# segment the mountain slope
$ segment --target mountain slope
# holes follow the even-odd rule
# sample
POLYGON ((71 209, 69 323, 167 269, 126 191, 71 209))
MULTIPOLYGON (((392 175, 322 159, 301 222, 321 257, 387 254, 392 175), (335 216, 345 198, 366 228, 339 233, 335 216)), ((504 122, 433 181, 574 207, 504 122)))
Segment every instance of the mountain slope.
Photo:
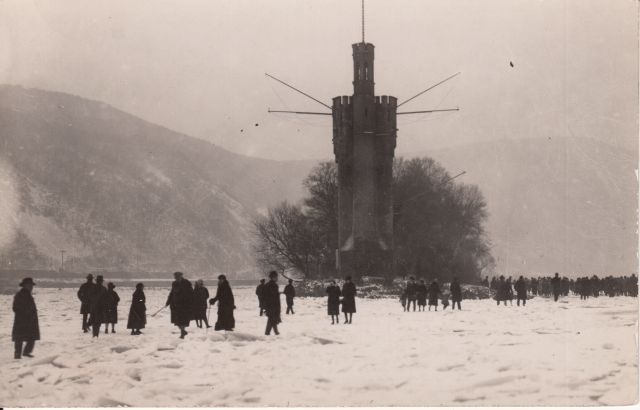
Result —
POLYGON ((284 198, 299 198, 301 194, 300 175, 305 175, 312 165, 308 162, 279 162, 245 157, 228 152, 207 142, 180 134, 144 121, 104 104, 61 93, 28 90, 15 86, 0 86, 0 158, 10 165, 14 189, 19 192, 20 207, 13 235, 13 245, 7 245, 3 251, 16 267, 41 267, 61 250, 67 250, 70 263, 78 266, 133 268, 196 269, 203 274, 214 272, 230 273, 245 270, 252 266, 249 241, 250 220, 258 210, 284 198), (39 254, 28 258, 18 256, 26 241, 39 250, 39 254), (22 246, 15 245, 18 237, 22 238, 22 246))
POLYGON ((552 275, 556 272, 572 277, 591 275, 629 275, 637 270, 637 218, 638 182, 636 176, 638 160, 637 153, 617 149, 609 145, 587 138, 544 138, 525 140, 504 140, 471 144, 459 147, 422 153, 431 156, 445 165, 452 164, 468 172, 457 181, 477 184, 485 196, 490 214, 487 228, 495 245, 493 252, 497 260, 497 271, 501 274, 516 276, 552 275))

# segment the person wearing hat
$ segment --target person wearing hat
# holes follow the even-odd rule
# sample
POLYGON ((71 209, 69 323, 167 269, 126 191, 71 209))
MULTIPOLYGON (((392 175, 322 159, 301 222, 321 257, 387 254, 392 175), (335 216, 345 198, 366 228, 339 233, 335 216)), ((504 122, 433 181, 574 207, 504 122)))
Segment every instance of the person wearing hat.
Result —
POLYGON ((108 325, 111 324, 112 326, 112 333, 115 333, 115 325, 118 321, 118 317, 117 312, 118 304, 120 300, 119 296, 115 290, 115 285, 110 281, 107 286, 106 301, 105 324, 106 324, 105 333, 108 333, 108 325))
POLYGON ((218 286, 215 298, 209 300, 210 305, 214 305, 218 301, 218 317, 214 329, 216 331, 220 330, 231 331, 235 328, 234 308, 236 308, 233 293, 229 283, 225 275, 220 275, 218 278, 218 286))
POLYGON ((290 279, 288 281, 288 285, 284 287, 284 292, 283 292, 286 297, 287 308, 286 313, 288 315, 291 311, 291 314, 296 314, 293 310, 294 301, 295 293, 295 289, 293 285, 293 281, 294 280, 290 279))
POLYGON ((256 289, 255 293, 258 298, 260 311, 260 316, 263 316, 264 312, 264 295, 265 279, 261 279, 259 284, 256 288, 256 289))
POLYGON ((93 337, 99 337, 100 329, 102 323, 106 323, 107 319, 106 317, 107 311, 107 289, 103 285, 104 279, 102 275, 96 276, 95 295, 91 311, 91 320, 93 337))
POLYGON ((35 345, 35 341, 40 340, 40 336, 38 318, 35 302, 31 293, 34 285, 33 278, 24 278, 19 285, 21 289, 14 297, 13 306, 13 310, 15 314, 12 335, 12 340, 15 346, 14 359, 21 359, 21 356, 32 357, 32 352, 35 345), (22 351, 23 342, 27 342, 23 350, 22 351))
POLYGON ((269 274, 270 281, 265 285, 264 292, 264 296, 265 312, 268 319, 266 328, 265 335, 270 335, 272 328, 277 336, 279 334, 277 326, 281 321, 281 308, 279 287, 277 283, 278 279, 278 275, 276 271, 271 271, 269 274))
POLYGON ((557 302, 561 291, 561 278, 559 277, 559 273, 556 272, 554 278, 552 278, 550 284, 551 284, 554 297, 554 301, 557 302))
POLYGON ((428 293, 427 287, 424 280, 422 278, 419 282, 416 287, 416 298, 418 306, 418 311, 424 311, 425 307, 427 304, 427 291, 428 293))
POLYGON ((81 308, 80 312, 83 316, 82 325, 82 329, 84 333, 88 333, 91 321, 90 317, 89 317, 94 300, 95 292, 95 285, 93 282, 93 275, 89 273, 86 277, 87 281, 81 285, 77 293, 78 298, 81 302, 81 308))
POLYGON ((184 329, 189 326, 192 314, 191 312, 193 303, 193 288, 191 282, 183 277, 184 276, 182 272, 174 272, 174 277, 175 281, 172 284, 172 288, 167 300, 165 306, 170 306, 171 312, 171 321, 175 326, 179 327, 181 333, 180 338, 183 339, 189 333, 184 329))
POLYGON ((345 316, 345 324, 352 324, 352 314, 356 312, 356 305, 355 301, 356 291, 357 293, 355 284, 351 281, 351 277, 347 276, 345 279, 345 282, 343 286, 342 293, 343 298, 342 301, 342 311, 345 316), (348 322, 347 321, 347 315, 349 315, 348 322))
POLYGON ((146 297, 144 291, 143 292, 144 287, 143 283, 138 283, 132 297, 132 301, 127 324, 127 329, 131 329, 131 335, 139 335, 143 333, 139 330, 145 328, 146 322, 146 297))

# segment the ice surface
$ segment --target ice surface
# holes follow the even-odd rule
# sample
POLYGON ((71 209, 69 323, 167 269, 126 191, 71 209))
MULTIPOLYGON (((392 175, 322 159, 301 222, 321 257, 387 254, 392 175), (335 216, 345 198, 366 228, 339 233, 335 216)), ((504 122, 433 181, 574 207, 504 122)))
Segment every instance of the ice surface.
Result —
MULTIPOLYGON (((636 402, 638 380, 637 337, 637 299, 600 297, 582 301, 575 297, 564 298, 560 304, 540 297, 529 301, 526 307, 497 307, 492 300, 462 301, 464 311, 404 312, 396 299, 359 299, 352 325, 333 325, 326 313, 326 299, 296 299, 295 315, 284 315, 279 336, 264 337, 266 317, 260 317, 253 288, 236 288, 236 332, 219 332, 197 328, 192 321, 187 338, 180 341, 178 329, 170 324, 168 308, 149 320, 142 336, 131 336, 125 328, 131 294, 122 289, 117 334, 101 334, 97 340, 82 332, 78 300, 73 289, 37 289, 34 295, 39 311, 42 340, 36 343, 35 359, 14 360, 10 332, 12 327, 11 296, 0 296, 0 343, 6 346, 0 359, 0 405, 12 407, 179 406, 380 406, 593 405, 627 405, 636 402)), ((168 290, 146 290, 148 311, 155 312, 165 303, 168 290)), ((211 309, 211 324, 215 323, 216 309, 211 309)))

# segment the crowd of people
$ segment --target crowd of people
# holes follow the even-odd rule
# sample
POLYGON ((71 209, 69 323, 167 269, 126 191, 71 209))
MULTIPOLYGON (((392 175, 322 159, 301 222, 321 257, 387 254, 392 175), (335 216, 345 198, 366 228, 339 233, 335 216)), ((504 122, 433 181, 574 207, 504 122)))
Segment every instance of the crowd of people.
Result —
MULTIPOLYGON (((497 304, 517 299, 517 305, 526 305, 528 295, 553 297, 556 302, 560 296, 568 296, 570 292, 584 299, 604 295, 612 297, 619 296, 638 297, 638 280, 636 275, 615 278, 611 276, 600 279, 596 276, 568 280, 556 273, 553 277, 525 278, 521 276, 513 283, 511 277, 485 278, 481 284, 495 290, 497 304)), ((174 279, 166 303, 160 310, 170 306, 170 322, 180 329, 180 338, 184 339, 191 321, 195 321, 197 326, 209 328, 208 309, 217 303, 218 307, 215 330, 233 331, 235 327, 234 311, 236 307, 233 292, 225 275, 219 275, 216 296, 209 299, 209 292, 201 279, 195 281, 195 286, 180 272, 174 272, 174 279)), ((105 323, 105 333, 116 333, 115 326, 118 322, 118 305, 121 299, 110 281, 105 289, 103 275, 98 275, 94 284, 93 275, 89 274, 76 293, 81 303, 82 331, 87 333, 91 330, 94 337, 99 337, 101 325, 105 323)), ((37 310, 32 294, 35 284, 32 278, 25 278, 19 285, 21 289, 14 297, 13 310, 15 314, 12 335, 15 346, 14 358, 31 357, 36 341, 40 339, 37 310)), ((405 312, 416 311, 424 311, 427 305, 436 311, 440 299, 445 310, 448 306, 450 297, 454 307, 461 311, 462 291, 456 277, 444 292, 435 278, 428 287, 423 279, 418 282, 411 276, 399 299, 405 312)), ((267 315, 265 335, 279 335, 278 326, 281 322, 281 312, 280 295, 284 293, 287 306, 286 314, 295 314, 293 309, 296 292, 291 278, 281 294, 279 290, 277 271, 270 271, 267 284, 263 278, 256 289, 260 316, 267 315)), ((327 286, 327 314, 332 318, 332 324, 339 324, 341 305, 345 324, 351 324, 356 310, 356 286, 348 275, 342 289, 332 279, 327 286)), ((132 336, 140 336, 147 323, 146 302, 143 283, 138 283, 132 296, 127 324, 132 336)))
POLYGON ((451 298, 453 304, 452 309, 455 310, 456 302, 461 311, 462 291, 457 279, 455 277, 448 290, 441 291, 437 278, 427 287, 423 279, 416 282, 415 277, 410 276, 405 288, 399 298, 405 312, 409 312, 413 303, 413 311, 416 312, 416 304, 418 307, 418 311, 424 311, 428 301, 428 309, 430 312, 432 305, 437 312, 438 302, 441 299, 444 311, 449 305, 449 298, 451 298))
POLYGON ((514 289, 519 303, 521 299, 525 305, 527 295, 547 297, 553 297, 556 302, 560 296, 576 295, 583 299, 590 297, 607 296, 612 297, 621 296, 638 297, 638 279, 634 273, 629 276, 617 277, 609 276, 601 279, 597 276, 577 278, 576 280, 565 277, 560 277, 558 272, 552 277, 525 278, 521 276, 514 284, 511 277, 505 279, 504 275, 498 278, 493 277, 490 282, 487 276, 481 283, 496 292, 496 299, 498 303, 514 300, 514 289))

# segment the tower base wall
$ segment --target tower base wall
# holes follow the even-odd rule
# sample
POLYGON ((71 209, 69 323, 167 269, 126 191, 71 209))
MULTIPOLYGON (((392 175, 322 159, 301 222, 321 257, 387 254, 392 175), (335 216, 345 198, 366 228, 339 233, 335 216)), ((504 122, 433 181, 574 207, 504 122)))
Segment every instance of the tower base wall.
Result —
POLYGON ((340 275, 343 277, 350 276, 353 278, 360 278, 364 276, 391 278, 395 276, 395 268, 393 250, 382 250, 379 245, 371 242, 370 246, 365 246, 358 249, 346 251, 340 251, 340 275))

